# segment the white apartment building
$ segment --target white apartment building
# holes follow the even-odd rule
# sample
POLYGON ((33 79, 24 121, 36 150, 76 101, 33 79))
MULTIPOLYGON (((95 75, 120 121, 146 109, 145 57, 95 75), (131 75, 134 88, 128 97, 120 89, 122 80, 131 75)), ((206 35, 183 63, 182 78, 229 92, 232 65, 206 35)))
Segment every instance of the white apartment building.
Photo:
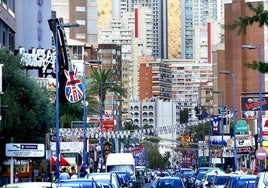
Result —
POLYGON ((179 135, 177 130, 179 126, 180 120, 180 110, 177 102, 173 100, 168 101, 164 101, 157 98, 145 100, 139 101, 141 100, 135 100, 131 101, 130 106, 130 118, 134 125, 138 126, 141 128, 147 125, 152 127, 154 131, 154 135, 160 137, 161 140, 159 144, 159 150, 162 155, 167 151, 172 152, 172 148, 176 147, 176 139, 179 135))
POLYGON ((139 70, 139 66, 137 57, 147 55, 152 55, 152 12, 150 8, 140 6, 136 6, 134 10, 136 12, 122 12, 122 18, 118 19, 113 19, 111 22, 111 29, 104 29, 99 31, 99 44, 120 44, 122 47, 122 81, 123 87, 128 90, 128 96, 124 100, 123 104, 124 108, 130 108, 126 106, 131 99, 138 97, 138 88, 139 84, 138 80, 139 70))
POLYGON ((172 91, 175 98, 180 106, 184 109, 188 109, 189 113, 189 121, 193 121, 197 120, 194 109, 195 106, 199 105, 202 98, 205 98, 205 96, 201 96, 202 93, 201 90, 206 87, 212 89, 212 64, 204 63, 197 63, 193 60, 184 59, 184 60, 179 59, 177 60, 168 60, 172 69, 172 91))

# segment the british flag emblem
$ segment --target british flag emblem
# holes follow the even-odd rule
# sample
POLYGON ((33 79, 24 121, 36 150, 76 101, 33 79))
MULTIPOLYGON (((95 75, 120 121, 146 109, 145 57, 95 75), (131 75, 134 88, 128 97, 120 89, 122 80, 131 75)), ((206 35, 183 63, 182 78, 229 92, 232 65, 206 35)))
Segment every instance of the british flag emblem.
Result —
POLYGON ((66 98, 70 103, 74 103, 78 102, 82 99, 83 95, 83 85, 79 78, 78 80, 77 76, 77 68, 75 68, 74 72, 73 70, 69 71, 65 71, 65 74, 67 78, 67 80, 65 88, 65 94, 66 98))

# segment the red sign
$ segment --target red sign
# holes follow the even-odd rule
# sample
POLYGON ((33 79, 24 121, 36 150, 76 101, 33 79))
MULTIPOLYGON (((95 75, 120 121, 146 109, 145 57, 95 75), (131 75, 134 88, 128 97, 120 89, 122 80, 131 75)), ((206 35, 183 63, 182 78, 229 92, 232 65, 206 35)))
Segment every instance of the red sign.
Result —
POLYGON ((114 121, 115 120, 105 120, 101 123, 103 123, 102 127, 102 131, 105 132, 111 132, 115 130, 114 121))

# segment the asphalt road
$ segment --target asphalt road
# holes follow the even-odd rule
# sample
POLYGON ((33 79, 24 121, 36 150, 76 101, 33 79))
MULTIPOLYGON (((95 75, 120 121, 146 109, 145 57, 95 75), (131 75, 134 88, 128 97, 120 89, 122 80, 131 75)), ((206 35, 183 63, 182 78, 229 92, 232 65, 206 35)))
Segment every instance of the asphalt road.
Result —
POLYGON ((154 188, 155 187, 155 183, 156 182, 152 181, 149 183, 144 184, 142 188, 154 188))

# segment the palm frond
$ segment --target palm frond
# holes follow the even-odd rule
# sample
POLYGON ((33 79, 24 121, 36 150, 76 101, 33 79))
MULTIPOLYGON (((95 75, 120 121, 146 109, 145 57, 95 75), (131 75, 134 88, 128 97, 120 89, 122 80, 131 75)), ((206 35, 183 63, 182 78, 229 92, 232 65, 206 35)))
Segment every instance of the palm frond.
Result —
POLYGON ((253 70, 257 70, 262 73, 267 73, 268 71, 268 63, 259 61, 253 61, 252 63, 248 63, 248 62, 243 63, 244 65, 245 66, 253 70))

